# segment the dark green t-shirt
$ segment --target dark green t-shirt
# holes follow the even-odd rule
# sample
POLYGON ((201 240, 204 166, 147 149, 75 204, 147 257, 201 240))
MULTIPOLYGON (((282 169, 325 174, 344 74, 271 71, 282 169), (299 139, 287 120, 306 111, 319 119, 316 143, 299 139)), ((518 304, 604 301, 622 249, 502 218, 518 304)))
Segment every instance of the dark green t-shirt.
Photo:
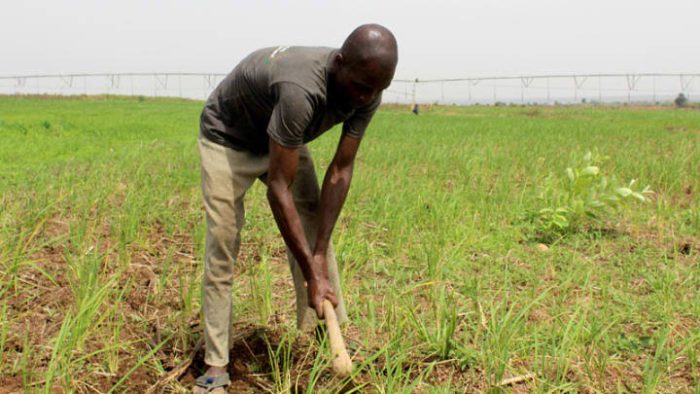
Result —
POLYGON ((381 100, 381 94, 365 107, 354 110, 342 108, 328 93, 328 80, 330 68, 336 49, 321 47, 275 47, 262 49, 254 52, 241 61, 210 95, 201 114, 200 127, 202 135, 212 141, 237 150, 246 150, 256 154, 266 154, 269 150, 268 138, 286 147, 298 147, 311 141, 335 125, 343 122, 342 132, 361 139, 381 100))

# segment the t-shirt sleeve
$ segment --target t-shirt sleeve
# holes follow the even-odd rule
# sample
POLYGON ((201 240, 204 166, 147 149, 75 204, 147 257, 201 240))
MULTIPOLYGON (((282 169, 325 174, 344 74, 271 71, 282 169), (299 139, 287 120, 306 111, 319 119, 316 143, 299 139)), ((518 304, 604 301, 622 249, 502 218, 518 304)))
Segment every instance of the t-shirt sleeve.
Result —
POLYGON ((343 127, 343 134, 347 134, 356 138, 362 138, 372 118, 380 105, 382 96, 380 92, 375 99, 366 106, 358 109, 355 112, 351 117, 344 122, 343 127))
POLYGON ((308 94, 303 88, 293 83, 285 82, 280 82, 272 86, 275 91, 276 100, 267 129, 268 135, 276 142, 285 147, 298 147, 303 145, 304 132, 307 128, 312 120, 314 108, 313 103, 308 94))

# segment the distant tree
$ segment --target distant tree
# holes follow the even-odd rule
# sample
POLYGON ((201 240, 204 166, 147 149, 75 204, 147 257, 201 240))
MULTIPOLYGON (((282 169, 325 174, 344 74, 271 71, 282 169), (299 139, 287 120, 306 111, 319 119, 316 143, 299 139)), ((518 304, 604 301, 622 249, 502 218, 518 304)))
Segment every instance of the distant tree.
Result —
POLYGON ((683 93, 679 93, 679 94, 674 101, 675 106, 679 108, 681 108, 686 107, 688 103, 688 99, 687 98, 683 93))

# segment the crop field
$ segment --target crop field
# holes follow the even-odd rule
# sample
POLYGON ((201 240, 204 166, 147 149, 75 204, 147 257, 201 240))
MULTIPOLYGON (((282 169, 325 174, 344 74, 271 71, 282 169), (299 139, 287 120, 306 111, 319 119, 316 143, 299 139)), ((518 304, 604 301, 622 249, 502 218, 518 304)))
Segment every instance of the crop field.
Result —
MULTIPOLYGON (((377 114, 359 151, 351 189, 333 235, 350 321, 342 330, 355 367, 352 376, 342 379, 332 375, 327 340, 298 333, 295 328, 294 293, 283 243, 269 209, 263 184, 256 184, 246 197, 247 215, 235 277, 230 392, 315 392, 422 393, 487 392, 700 393, 700 110, 665 107, 431 107, 414 116, 404 107, 386 106, 377 114)), ((196 143, 201 102, 175 99, 0 97, 0 392, 187 392, 204 369, 200 321, 200 293, 205 227, 196 143)), ((337 127, 310 145, 320 178, 332 157, 339 134, 337 127)))

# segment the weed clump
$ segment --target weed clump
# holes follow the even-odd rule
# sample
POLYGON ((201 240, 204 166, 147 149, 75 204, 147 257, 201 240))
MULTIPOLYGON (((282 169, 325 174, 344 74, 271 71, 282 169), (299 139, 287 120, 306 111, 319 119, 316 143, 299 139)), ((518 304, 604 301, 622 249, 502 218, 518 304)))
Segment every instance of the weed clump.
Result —
POLYGON ((539 197, 544 207, 528 214, 529 220, 533 223, 537 238, 543 240, 551 240, 575 233, 585 231, 593 225, 601 225, 624 208, 636 203, 646 203, 653 192, 649 186, 638 188, 634 179, 626 183, 620 183, 614 175, 608 176, 601 171, 601 166, 608 158, 600 155, 597 151, 593 153, 589 151, 585 154, 580 162, 564 171, 564 176, 557 177, 550 175, 546 180, 539 197))

